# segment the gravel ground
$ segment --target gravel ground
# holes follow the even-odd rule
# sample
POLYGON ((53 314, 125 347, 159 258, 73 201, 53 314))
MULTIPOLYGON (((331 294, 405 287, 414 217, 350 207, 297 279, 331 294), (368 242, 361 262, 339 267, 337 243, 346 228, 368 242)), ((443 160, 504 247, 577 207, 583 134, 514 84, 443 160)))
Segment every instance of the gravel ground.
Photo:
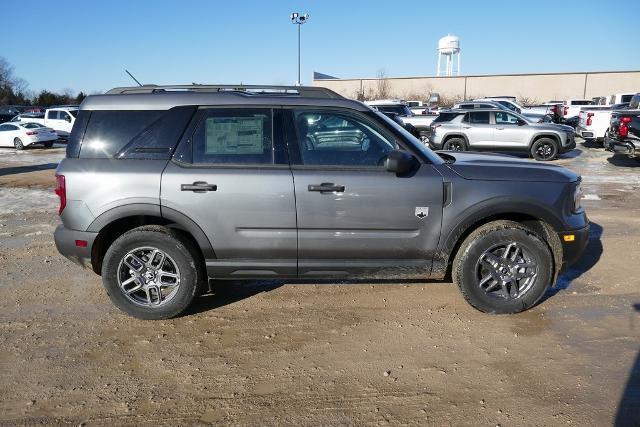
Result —
POLYGON ((529 312, 510 316, 487 316, 470 308, 450 283, 313 285, 288 282, 235 283, 220 287, 214 295, 200 297, 187 315, 170 321, 144 322, 125 316, 113 307, 101 287, 100 278, 62 258, 55 249, 51 234, 57 222, 56 200, 51 194, 55 165, 63 155, 63 148, 25 151, 0 150, 0 424, 179 425, 231 424, 250 425, 388 424, 501 426, 516 425, 640 425, 640 280, 634 271, 640 260, 640 164, 626 159, 614 159, 600 148, 580 146, 556 162, 583 174, 586 191, 584 204, 593 223, 590 244, 580 263, 563 275, 544 301, 529 312))

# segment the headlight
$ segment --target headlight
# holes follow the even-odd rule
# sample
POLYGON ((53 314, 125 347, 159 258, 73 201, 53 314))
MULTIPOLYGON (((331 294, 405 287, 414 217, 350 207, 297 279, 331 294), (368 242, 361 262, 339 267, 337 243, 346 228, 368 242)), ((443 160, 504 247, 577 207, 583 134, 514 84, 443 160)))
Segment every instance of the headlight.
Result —
POLYGON ((580 183, 579 181, 574 190, 573 201, 574 201, 573 206, 573 211, 576 212, 581 209, 581 202, 583 195, 583 191, 581 181, 580 183))

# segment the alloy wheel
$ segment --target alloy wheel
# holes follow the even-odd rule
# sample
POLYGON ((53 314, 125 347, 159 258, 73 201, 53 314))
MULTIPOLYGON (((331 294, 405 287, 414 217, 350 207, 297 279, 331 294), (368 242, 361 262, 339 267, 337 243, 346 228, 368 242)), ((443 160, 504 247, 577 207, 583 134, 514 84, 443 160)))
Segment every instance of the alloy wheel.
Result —
POLYGON ((538 267, 529 250, 517 243, 511 242, 494 246, 483 253, 479 258, 476 268, 476 276, 477 284, 487 296, 503 300, 512 300, 520 298, 530 290, 536 279, 538 267))
POLYGON ((536 149, 536 152, 540 158, 545 159, 550 159, 553 155, 554 149, 552 145, 548 143, 542 143, 544 144, 540 144, 536 149))
POLYGON ((147 307, 158 307, 168 302, 175 296, 180 285, 180 272, 176 263, 166 252, 154 247, 141 247, 129 251, 122 259, 118 267, 118 284, 124 295, 135 304, 147 307))

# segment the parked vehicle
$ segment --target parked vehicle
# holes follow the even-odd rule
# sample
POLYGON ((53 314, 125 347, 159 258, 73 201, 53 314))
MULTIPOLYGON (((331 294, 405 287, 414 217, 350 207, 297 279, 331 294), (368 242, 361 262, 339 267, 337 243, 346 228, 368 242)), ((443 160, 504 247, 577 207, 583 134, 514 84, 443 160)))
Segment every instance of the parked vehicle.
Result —
POLYGON ((0 106, 0 123, 4 123, 9 121, 13 119, 16 115, 20 114, 21 110, 19 107, 15 106, 0 106))
POLYGON ((422 107, 426 105, 423 101, 411 100, 407 100, 409 101, 405 101, 405 103, 410 109, 416 107, 422 107))
POLYGON ((552 124, 531 122, 525 117, 514 112, 500 111, 495 109, 476 109, 460 114, 455 114, 433 123, 429 141, 432 148, 456 151, 516 151, 528 153, 536 160, 545 161, 555 159, 559 154, 572 150, 575 146, 575 135, 572 129, 566 126, 552 124))
POLYGON ((506 107, 498 102, 490 101, 464 101, 453 105, 452 110, 462 110, 485 109, 495 109, 507 111, 512 111, 506 107))
POLYGON ((416 115, 400 100, 377 100, 365 102, 368 105, 382 112, 388 112, 398 114, 404 123, 412 125, 420 134, 420 138, 425 144, 428 140, 429 126, 436 116, 435 114, 429 115, 416 115))
POLYGON ((576 133, 585 140, 603 143, 609 129, 611 119, 611 115, 614 110, 624 109, 628 107, 629 103, 624 103, 598 108, 582 109, 579 114, 579 122, 576 128, 576 133))
POLYGON ((578 119, 577 119, 582 107, 591 105, 592 100, 580 99, 572 99, 564 102, 562 106, 562 123, 568 123, 574 127, 578 124, 578 119))
POLYGON ((612 111, 609 129, 605 142, 606 149, 614 153, 626 155, 640 161, 640 94, 635 94, 630 102, 629 108, 622 110, 618 110, 612 111))
POLYGON ((75 122, 78 112, 78 107, 64 107, 48 108, 43 115, 35 113, 25 114, 21 114, 15 117, 12 121, 18 122, 25 121, 39 123, 56 131, 59 137, 66 138, 68 137, 75 122))
POLYGON ((56 175, 62 224, 54 232, 57 249, 68 258, 99 273, 110 298, 121 310, 142 319, 161 319, 176 316, 186 309, 207 279, 304 278, 443 278, 449 271, 468 302, 481 311, 492 313, 516 313, 535 306, 564 267, 579 258, 588 240, 589 225, 580 201, 580 176, 561 167, 536 164, 506 156, 471 153, 434 153, 386 116, 365 105, 319 87, 194 86, 120 88, 85 98, 56 175))
POLYGON ((512 111, 522 115, 531 120, 539 123, 551 121, 551 107, 547 108, 534 108, 525 107, 517 103, 516 101, 509 98, 493 97, 487 97, 479 99, 475 99, 472 101, 492 101, 500 104, 512 111))
POLYGON ((0 124, 0 147, 13 147, 17 150, 22 150, 27 147, 36 144, 42 144, 45 148, 50 148, 58 137, 54 130, 35 123, 17 123, 9 122, 0 124))

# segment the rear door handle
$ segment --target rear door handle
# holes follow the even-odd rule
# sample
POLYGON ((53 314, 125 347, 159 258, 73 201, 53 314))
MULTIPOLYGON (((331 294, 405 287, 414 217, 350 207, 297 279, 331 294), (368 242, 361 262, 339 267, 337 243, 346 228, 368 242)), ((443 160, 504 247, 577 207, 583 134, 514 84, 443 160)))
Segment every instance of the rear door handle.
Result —
POLYGON ((181 191, 191 191, 195 192, 202 193, 209 191, 217 191, 217 185, 213 184, 209 184, 203 181, 198 181, 191 184, 181 184, 181 191))
POLYGON ((308 185, 308 191, 325 192, 344 192, 345 190, 345 186, 343 185, 338 185, 331 183, 322 183, 319 185, 308 185))

